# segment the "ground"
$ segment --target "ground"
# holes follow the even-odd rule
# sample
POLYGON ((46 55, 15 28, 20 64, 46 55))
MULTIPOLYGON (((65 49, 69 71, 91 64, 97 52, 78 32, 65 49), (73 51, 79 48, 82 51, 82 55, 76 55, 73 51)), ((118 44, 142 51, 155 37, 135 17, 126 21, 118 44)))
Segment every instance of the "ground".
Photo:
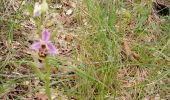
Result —
POLYGON ((50 84, 52 99, 55 100, 94 100, 153 100, 166 100, 170 99, 170 47, 170 19, 168 15, 162 14, 154 7, 152 1, 144 0, 143 1, 137 0, 134 1, 130 0, 121 1, 117 0, 112 1, 100 0, 82 0, 78 1, 74 0, 63 0, 53 1, 47 0, 49 8, 45 18, 41 24, 36 24, 41 19, 33 17, 32 14, 35 2, 34 1, 16 0, 3 0, 0 4, 0 62, 0 98, 3 100, 47 100, 48 98, 44 88, 44 82, 30 66, 28 62, 34 62, 38 69, 40 69, 44 74, 44 68, 41 68, 42 63, 38 61, 37 53, 29 47, 35 42, 39 40, 39 26, 43 26, 51 32, 51 40, 59 51, 59 54, 53 56, 49 56, 49 62, 51 69, 50 84))

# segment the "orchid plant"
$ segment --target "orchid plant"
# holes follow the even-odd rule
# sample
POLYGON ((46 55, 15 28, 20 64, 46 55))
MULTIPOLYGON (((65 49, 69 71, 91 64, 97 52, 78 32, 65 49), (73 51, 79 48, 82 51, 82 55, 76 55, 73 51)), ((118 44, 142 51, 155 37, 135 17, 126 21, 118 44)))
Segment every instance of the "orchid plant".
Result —
POLYGON ((51 96, 50 87, 49 82, 50 84, 50 78, 51 68, 49 64, 48 58, 47 56, 51 54, 53 55, 58 54, 58 51, 50 40, 50 33, 47 29, 43 29, 42 33, 40 34, 42 35, 40 40, 38 42, 34 43, 31 45, 31 49, 35 50, 42 59, 45 59, 43 60, 45 64, 44 68, 46 72, 44 76, 44 72, 43 74, 39 68, 38 70, 38 67, 32 64, 31 63, 32 68, 35 72, 40 78, 40 79, 44 81, 45 85, 45 89, 48 96, 49 100, 51 100, 51 96))
MULTIPOLYGON (((41 18, 40 23, 37 24, 38 28, 38 33, 40 33, 39 36, 41 36, 41 37, 38 42, 36 42, 31 45, 31 49, 35 50, 36 53, 38 53, 38 56, 43 59, 44 67, 43 65, 45 72, 46 73, 41 72, 41 70, 36 66, 34 65, 36 64, 30 63, 30 65, 39 78, 43 81, 44 81, 45 85, 44 83, 46 93, 48 96, 48 100, 52 100, 51 96, 50 85, 50 78, 51 68, 49 64, 49 61, 47 56, 49 55, 53 55, 58 54, 58 51, 50 40, 50 32, 46 29, 44 28, 41 33, 41 27, 43 22, 44 16, 44 15, 48 9, 48 5, 46 1, 47 0, 43 0, 42 4, 41 5, 37 4, 35 4, 34 11, 34 17, 37 17, 41 15, 41 18)), ((37 18, 36 20, 38 20, 37 18)))

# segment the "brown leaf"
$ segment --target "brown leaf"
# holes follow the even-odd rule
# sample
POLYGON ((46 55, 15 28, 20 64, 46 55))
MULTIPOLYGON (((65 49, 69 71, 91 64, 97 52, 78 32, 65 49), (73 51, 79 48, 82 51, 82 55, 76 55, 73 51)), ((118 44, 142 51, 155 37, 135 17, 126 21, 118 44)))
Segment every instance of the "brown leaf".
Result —
POLYGON ((36 100, 48 100, 48 96, 44 93, 36 93, 35 96, 36 100))
POLYGON ((130 47, 127 39, 124 39, 123 43, 122 44, 122 48, 124 52, 127 56, 130 56, 132 53, 132 51, 130 47))
POLYGON ((72 42, 74 38, 73 35, 66 35, 65 37, 65 41, 69 42, 70 44, 72 42))
POLYGON ((140 56, 141 55, 137 54, 134 50, 133 52, 129 45, 129 43, 127 39, 124 39, 123 44, 122 42, 122 47, 123 51, 128 58, 129 56, 131 60, 135 60, 133 59, 139 60, 140 56))
POLYGON ((125 71, 122 69, 118 69, 117 72, 117 77, 120 78, 124 77, 125 75, 125 71))
POLYGON ((76 3, 71 0, 70 0, 63 1, 64 4, 69 7, 75 8, 76 7, 76 3), (66 3, 66 1, 67 1, 67 2, 66 3))
POLYGON ((140 57, 140 55, 135 52, 132 53, 133 58, 137 59, 137 61, 140 57))

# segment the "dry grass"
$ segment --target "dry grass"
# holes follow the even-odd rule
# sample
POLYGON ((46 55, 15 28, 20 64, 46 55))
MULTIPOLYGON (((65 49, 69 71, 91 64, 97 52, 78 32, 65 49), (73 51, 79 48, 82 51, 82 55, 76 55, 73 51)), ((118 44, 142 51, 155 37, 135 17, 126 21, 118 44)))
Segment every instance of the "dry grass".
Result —
MULTIPOLYGON (((77 100, 85 99, 89 100, 93 99, 97 99, 101 100, 106 99, 128 100, 145 99, 170 99, 169 93, 170 59, 169 39, 170 35, 170 20, 169 16, 159 16, 153 11, 152 2, 146 0, 142 2, 132 2, 128 1, 124 2, 119 1, 110 3, 105 2, 101 3, 97 0, 85 0, 80 2, 78 1, 75 8, 75 3, 70 0, 69 1, 53 2, 49 2, 50 8, 48 15, 46 17, 44 26, 49 29, 52 34, 52 41, 54 41, 55 45, 59 50, 59 55, 55 56, 49 57, 50 64, 52 68, 52 73, 50 83, 52 94, 52 98, 56 100, 60 99, 64 100, 73 99, 77 100), (74 13, 67 15, 67 11, 71 9, 74 13), (57 5, 63 5, 60 9, 57 5)), ((37 26, 35 23, 35 19, 28 14, 32 9, 34 2, 23 3, 27 1, 3 0, 0 4, 0 51, 0 98, 3 99, 19 100, 26 99, 30 100, 37 99, 45 99, 47 96, 43 87, 43 81, 38 78, 28 65, 28 61, 34 61, 33 51, 28 48, 33 42, 37 40, 37 26)))

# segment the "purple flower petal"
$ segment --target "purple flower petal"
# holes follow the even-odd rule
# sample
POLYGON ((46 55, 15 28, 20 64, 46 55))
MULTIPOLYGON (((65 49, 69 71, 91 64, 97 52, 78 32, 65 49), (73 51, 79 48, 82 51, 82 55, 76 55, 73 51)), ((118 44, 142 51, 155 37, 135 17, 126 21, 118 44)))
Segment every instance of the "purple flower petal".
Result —
POLYGON ((41 48, 41 42, 37 42, 31 45, 32 50, 33 49, 37 51, 41 48))
POLYGON ((42 35, 42 40, 46 42, 49 41, 50 37, 50 32, 48 30, 44 29, 43 28, 42 35))
POLYGON ((57 54, 58 52, 58 51, 55 47, 50 41, 48 44, 47 42, 48 49, 48 53, 51 54, 57 54))

